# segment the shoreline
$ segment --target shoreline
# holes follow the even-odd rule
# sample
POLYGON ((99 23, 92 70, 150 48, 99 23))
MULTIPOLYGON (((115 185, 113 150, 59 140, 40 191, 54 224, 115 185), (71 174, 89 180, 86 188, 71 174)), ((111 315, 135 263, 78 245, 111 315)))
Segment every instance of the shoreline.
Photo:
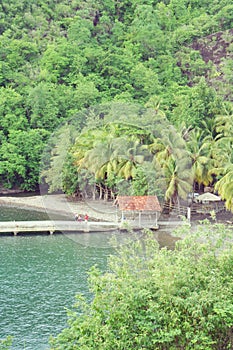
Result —
MULTIPOLYGON (((34 210, 47 213, 47 214, 52 216, 54 214, 59 215, 68 216, 72 219, 78 214, 83 215, 88 214, 89 218, 99 221, 116 221, 117 214, 117 210, 113 203, 114 202, 106 202, 97 200, 95 201, 91 200, 85 201, 78 201, 67 198, 65 194, 47 194, 45 195, 21 196, 9 195, 0 196, 0 205, 14 207, 31 210, 34 210)), ((216 214, 217 222, 229 224, 233 224, 233 213, 228 211, 224 211, 216 214)), ((211 219, 210 215, 195 215, 191 218, 191 222, 194 222, 206 219, 211 219)))

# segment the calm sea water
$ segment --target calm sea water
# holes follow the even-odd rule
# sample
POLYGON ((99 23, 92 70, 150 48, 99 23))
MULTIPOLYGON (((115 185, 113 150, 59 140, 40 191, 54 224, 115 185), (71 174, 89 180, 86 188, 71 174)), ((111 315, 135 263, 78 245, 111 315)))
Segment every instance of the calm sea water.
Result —
POLYGON ((14 344, 13 349, 41 350, 48 348, 48 339, 50 334, 56 335, 60 330, 66 326, 66 312, 65 308, 71 308, 75 300, 74 296, 77 293, 85 294, 87 298, 90 298, 87 286, 87 273, 94 264, 98 265, 101 269, 105 269, 107 257, 110 253, 109 249, 99 249, 82 245, 75 242, 66 235, 42 236, 33 236, 1 237, 0 263, 0 338, 10 335, 14 336, 14 344))
MULTIPOLYGON (((109 237, 105 232, 96 234, 78 234, 38 235, 0 236, 0 245, 0 339, 12 334, 14 340, 12 350, 42 350, 49 348, 48 336, 58 334, 66 325, 67 318, 66 313, 66 308, 72 308, 77 293, 83 293, 89 300, 91 296, 88 290, 87 273, 93 265, 97 265, 102 271, 106 269, 107 258, 113 249, 109 243, 109 237)), ((1 207, 1 221, 9 220, 12 216, 17 220, 47 219, 42 213, 1 207)))

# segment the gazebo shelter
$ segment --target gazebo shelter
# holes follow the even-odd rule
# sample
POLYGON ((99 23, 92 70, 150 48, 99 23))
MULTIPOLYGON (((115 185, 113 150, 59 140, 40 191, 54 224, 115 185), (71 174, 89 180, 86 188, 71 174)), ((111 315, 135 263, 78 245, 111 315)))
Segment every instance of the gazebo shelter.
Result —
POLYGON ((197 203, 196 206, 196 210, 206 213, 210 213, 210 211, 215 210, 216 212, 220 211, 223 207, 223 202, 221 199, 221 197, 211 193, 207 192, 205 193, 200 195, 195 198, 194 202, 197 203), (199 210, 198 208, 199 206, 199 210))
POLYGON ((205 193, 196 197, 195 200, 196 202, 201 203, 205 203, 216 202, 221 201, 221 197, 218 196, 214 194, 208 192, 206 193, 205 193))
POLYGON ((124 219, 126 214, 129 213, 138 213, 138 226, 141 227, 142 221, 142 215, 145 214, 144 216, 150 214, 155 214, 155 216, 154 225, 157 226, 158 216, 158 212, 159 214, 162 210, 159 202, 157 196, 117 196, 116 201, 116 203, 119 207, 120 212, 121 210, 121 214, 122 222, 124 219))

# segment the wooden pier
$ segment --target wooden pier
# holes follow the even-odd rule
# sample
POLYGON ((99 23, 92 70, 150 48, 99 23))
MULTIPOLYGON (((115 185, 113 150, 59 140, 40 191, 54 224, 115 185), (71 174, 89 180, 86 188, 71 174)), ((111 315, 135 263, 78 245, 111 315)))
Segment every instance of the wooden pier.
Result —
POLYGON ((90 221, 86 222, 66 221, 58 221, 46 220, 44 221, 22 221, 0 222, 0 235, 10 233, 16 236, 17 234, 22 233, 40 233, 47 232, 48 234, 52 234, 58 232, 66 233, 93 232, 97 232, 118 230, 124 230, 128 228, 139 230, 145 228, 156 230, 160 228, 162 229, 166 227, 176 228, 176 227, 180 226, 185 222, 179 221, 159 221, 157 226, 150 222, 144 222, 139 226, 137 222, 128 221, 120 222, 106 222, 102 221, 100 222, 90 221))
POLYGON ((64 221, 56 221, 47 220, 43 221, 22 221, 4 222, 0 222, 0 234, 8 233, 12 233, 16 236, 19 233, 32 233, 47 232, 50 234, 57 232, 96 232, 101 231, 118 229, 120 225, 119 223, 109 222, 86 222, 64 221))

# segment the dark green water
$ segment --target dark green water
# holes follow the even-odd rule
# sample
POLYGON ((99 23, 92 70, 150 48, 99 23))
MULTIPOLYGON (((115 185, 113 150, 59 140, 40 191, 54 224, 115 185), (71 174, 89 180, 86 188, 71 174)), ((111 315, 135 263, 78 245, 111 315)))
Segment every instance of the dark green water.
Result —
POLYGON ((37 212, 32 210, 20 209, 14 207, 6 206, 2 205, 1 207, 0 205, 0 221, 9 221, 16 220, 21 221, 40 220, 45 220, 49 219, 47 214, 43 212, 37 212))
POLYGON ((39 350, 48 348, 48 338, 50 334, 56 335, 66 324, 66 307, 70 308, 75 301, 74 297, 76 293, 83 293, 90 298, 87 287, 87 273, 91 266, 96 264, 104 270, 106 265, 106 259, 110 252, 109 249, 99 249, 82 245, 76 243, 66 235, 57 235, 49 236, 33 236, 1 237, 0 263, 0 338, 10 335, 14 336, 14 344, 13 349, 39 350))
MULTIPOLYGON (((41 220, 51 220, 51 217, 45 212, 36 211, 27 209, 22 209, 14 207, 8 206, 0 205, 0 221, 13 221, 11 220, 20 221, 41 220)), ((72 218, 67 216, 63 216, 60 214, 56 216, 55 214, 52 214, 52 219, 65 220, 71 220, 72 218)))
MULTIPOLYGON (((75 294, 82 293, 89 299, 91 298, 87 285, 87 273, 92 265, 97 265, 104 271, 106 267, 107 258, 113 250, 109 244, 109 236, 105 233, 96 233, 98 234, 42 235, 0 236, 0 339, 12 334, 14 340, 12 350, 40 350, 49 348, 48 343, 49 336, 58 334, 66 325, 66 308, 71 308, 75 301, 75 294)), ((1 211, 2 216, 0 220, 4 221, 13 215, 17 220, 26 219, 30 220, 38 218, 45 219, 41 213, 17 210, 5 209, 1 211)))

